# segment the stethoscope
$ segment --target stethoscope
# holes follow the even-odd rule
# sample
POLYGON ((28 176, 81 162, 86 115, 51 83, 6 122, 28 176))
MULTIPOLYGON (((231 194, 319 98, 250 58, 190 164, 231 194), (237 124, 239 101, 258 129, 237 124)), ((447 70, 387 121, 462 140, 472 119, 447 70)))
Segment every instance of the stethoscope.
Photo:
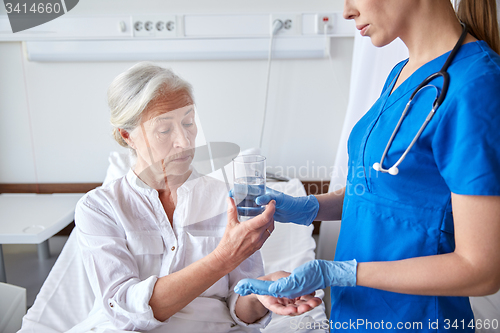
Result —
POLYGON ((437 110, 445 99, 449 85, 449 75, 447 70, 460 48, 467 35, 467 26, 462 22, 463 31, 460 37, 440 71, 428 76, 415 90, 411 96, 387 144, 381 159, 379 163, 374 163, 372 169, 393 175, 397 175, 399 172, 398 166, 399 166, 422 133, 425 128, 437 110), (412 141, 398 161, 393 166, 388 169, 384 169, 382 166, 388 151, 402 123, 405 116, 410 108, 413 100, 416 95, 426 88, 436 88, 436 97, 432 109, 426 118, 423 124, 412 141), (427 84, 439 76, 443 77, 443 84, 441 92, 434 86, 427 84))

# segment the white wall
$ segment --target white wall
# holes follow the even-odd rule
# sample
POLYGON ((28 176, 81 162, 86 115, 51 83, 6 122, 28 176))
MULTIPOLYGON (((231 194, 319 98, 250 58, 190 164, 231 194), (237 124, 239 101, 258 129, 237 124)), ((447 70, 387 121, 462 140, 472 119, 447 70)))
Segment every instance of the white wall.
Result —
MULTIPOLYGON (((65 182, 102 182, 106 171, 108 154, 112 150, 122 149, 111 139, 106 100, 106 89, 114 77, 134 64, 127 62, 52 63, 29 62, 23 55, 21 43, 0 43, 0 183, 65 182)), ((333 58, 332 64, 328 59, 306 60, 275 60, 272 64, 268 111, 263 153, 268 157, 268 165, 284 170, 295 170, 295 175, 305 179, 330 179, 325 170, 333 164, 344 117, 348 94, 353 42, 352 38, 332 39, 331 50, 333 58)), ((199 114, 207 140, 235 142, 243 149, 258 146, 264 103, 267 62, 258 60, 248 61, 183 61, 158 63, 169 67, 193 84, 199 114)), ((80 2, 70 14, 75 15, 88 15, 155 12, 192 13, 304 12, 342 10, 343 0, 304 0, 246 1, 222 0, 215 1, 107 0, 86 0, 80 2)))

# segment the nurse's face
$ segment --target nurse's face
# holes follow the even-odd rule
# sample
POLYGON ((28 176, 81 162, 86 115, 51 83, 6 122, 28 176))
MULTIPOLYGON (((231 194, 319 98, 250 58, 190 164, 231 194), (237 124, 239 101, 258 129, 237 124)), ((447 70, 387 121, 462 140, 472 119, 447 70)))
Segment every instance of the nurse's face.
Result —
POLYGON ((188 174, 190 165, 194 156, 195 140, 197 133, 197 129, 195 121, 195 110, 192 99, 184 91, 174 94, 169 94, 168 98, 159 98, 153 101, 144 112, 140 125, 130 133, 130 138, 137 155, 137 164, 135 170, 141 179, 146 178, 160 183, 166 176, 182 176, 188 174))
POLYGON ((362 35, 370 37, 373 44, 378 47, 384 46, 390 43, 398 37, 405 33, 408 23, 408 18, 411 14, 417 0, 345 0, 343 15, 345 19, 355 20, 356 27, 362 35))

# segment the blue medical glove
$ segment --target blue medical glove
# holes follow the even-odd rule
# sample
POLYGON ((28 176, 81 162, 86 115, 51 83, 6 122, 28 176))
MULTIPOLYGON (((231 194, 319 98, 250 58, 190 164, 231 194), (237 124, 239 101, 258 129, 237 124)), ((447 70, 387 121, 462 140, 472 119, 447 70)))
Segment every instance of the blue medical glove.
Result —
POLYGON ((346 261, 336 261, 314 260, 306 263, 293 270, 290 276, 278 280, 270 283, 272 281, 264 281, 252 279, 244 279, 238 282, 234 289, 235 292, 243 296, 251 294, 268 295, 276 297, 286 297, 292 299, 304 295, 310 294, 319 289, 323 289, 329 286, 338 286, 342 287, 349 286, 356 286, 356 280, 357 264, 356 260, 346 261))
POLYGON ((288 222, 307 226, 311 224, 317 216, 319 208, 319 201, 312 195, 301 197, 293 197, 272 189, 266 187, 266 194, 256 198, 256 203, 259 205, 266 205, 272 200, 276 200, 276 210, 274 215, 274 219, 279 222, 287 223, 288 222))
POLYGON ((240 280, 234 288, 235 292, 243 296, 246 296, 251 294, 266 295, 270 295, 268 290, 269 290, 270 285, 274 283, 275 281, 262 280, 247 278, 240 280))

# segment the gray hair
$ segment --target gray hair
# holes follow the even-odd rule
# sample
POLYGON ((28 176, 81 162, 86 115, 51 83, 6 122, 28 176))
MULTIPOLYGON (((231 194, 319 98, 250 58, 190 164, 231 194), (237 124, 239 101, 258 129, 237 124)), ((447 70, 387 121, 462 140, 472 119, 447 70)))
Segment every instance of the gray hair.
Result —
POLYGON ((118 130, 123 129, 129 132, 136 128, 140 122, 142 113, 151 102, 161 94, 175 93, 183 90, 191 99, 194 103, 193 91, 192 87, 189 83, 178 76, 170 69, 161 67, 148 62, 142 62, 133 66, 126 71, 115 78, 108 89, 108 103, 111 115, 110 120, 113 127, 113 135, 116 141, 123 147, 129 147, 121 135, 118 130))

